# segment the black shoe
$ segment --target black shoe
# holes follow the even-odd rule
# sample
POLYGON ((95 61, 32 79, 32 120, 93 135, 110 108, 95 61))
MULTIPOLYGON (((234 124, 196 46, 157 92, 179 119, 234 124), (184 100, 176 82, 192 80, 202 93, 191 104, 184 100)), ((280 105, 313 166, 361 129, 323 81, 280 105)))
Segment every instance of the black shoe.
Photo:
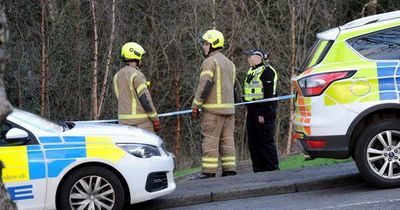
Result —
POLYGON ((236 171, 224 171, 221 176, 223 177, 228 176, 235 176, 237 174, 236 171))
POLYGON ((200 175, 200 179, 204 179, 213 178, 217 175, 213 173, 203 173, 200 175))

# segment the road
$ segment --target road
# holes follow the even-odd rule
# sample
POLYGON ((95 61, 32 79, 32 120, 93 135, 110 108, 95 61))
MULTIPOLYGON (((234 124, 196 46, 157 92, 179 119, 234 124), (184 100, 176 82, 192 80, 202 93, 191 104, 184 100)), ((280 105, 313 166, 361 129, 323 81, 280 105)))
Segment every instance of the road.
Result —
POLYGON ((187 206, 176 208, 171 208, 168 210, 210 210, 227 209, 231 210, 254 209, 275 209, 285 210, 283 209, 310 210, 363 210, 400 209, 400 189, 378 189, 370 187, 364 184, 338 188, 305 192, 291 193, 279 195, 263 196, 244 199, 240 199, 220 202, 214 202, 196 205, 187 206))
MULTIPOLYGON (((339 164, 279 171, 254 173, 245 173, 234 176, 226 177, 219 177, 212 179, 185 181, 177 183, 177 187, 175 191, 168 195, 145 202, 130 206, 130 209, 162 209, 185 206, 211 203, 213 208, 219 202, 264 196, 286 195, 294 196, 298 193, 310 192, 318 190, 342 187, 364 183, 359 174, 353 161, 339 164)), ((240 201, 238 209, 243 209, 244 207, 240 201)), ((280 204, 270 209, 276 209, 281 206, 280 204)), ((261 204, 257 207, 264 207, 265 204, 261 204)), ((288 199, 282 199, 284 203, 288 199)), ((254 209, 260 209, 255 206, 254 209)))

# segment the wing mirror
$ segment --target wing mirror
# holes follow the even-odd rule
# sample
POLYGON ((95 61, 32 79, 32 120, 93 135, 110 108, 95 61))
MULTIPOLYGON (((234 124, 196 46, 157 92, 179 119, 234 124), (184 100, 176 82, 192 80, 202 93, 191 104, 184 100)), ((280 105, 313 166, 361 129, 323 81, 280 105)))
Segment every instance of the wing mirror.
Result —
POLYGON ((7 144, 16 145, 20 145, 25 143, 29 141, 30 140, 29 135, 26 131, 19 128, 12 128, 6 133, 6 137, 5 141, 7 144))

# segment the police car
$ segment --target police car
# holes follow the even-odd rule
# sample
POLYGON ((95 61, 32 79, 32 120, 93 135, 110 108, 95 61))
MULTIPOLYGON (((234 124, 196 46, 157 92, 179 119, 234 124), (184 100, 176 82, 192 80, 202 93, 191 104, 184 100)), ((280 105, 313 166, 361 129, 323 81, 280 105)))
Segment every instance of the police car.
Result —
POLYGON ((312 157, 343 158, 353 157, 360 172, 366 181, 380 187, 393 187, 400 186, 400 52, 400 11, 396 11, 358 19, 341 26, 317 34, 318 39, 309 52, 301 68, 303 72, 292 80, 297 92, 294 115, 293 120, 295 135, 301 148, 312 157))
POLYGON ((166 151, 162 139, 155 135, 143 130, 128 126, 100 123, 54 123, 43 118, 25 111, 16 109, 8 116, 1 132, 0 159, 4 163, 5 167, 2 172, 2 178, 12 200, 16 202, 18 209, 121 209, 126 205, 152 199, 172 192, 176 187, 173 177, 174 161, 173 155, 166 151))

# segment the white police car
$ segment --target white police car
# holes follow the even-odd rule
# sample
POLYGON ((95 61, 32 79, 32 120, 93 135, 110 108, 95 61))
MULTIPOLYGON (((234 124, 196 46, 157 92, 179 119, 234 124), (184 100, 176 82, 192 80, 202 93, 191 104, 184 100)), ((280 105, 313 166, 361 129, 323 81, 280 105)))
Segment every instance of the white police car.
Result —
POLYGON ((96 123, 69 123, 57 124, 25 111, 16 109, 7 118, 5 125, 1 131, 0 160, 4 162, 5 167, 2 172, 2 178, 4 182, 12 200, 16 202, 19 209, 122 209, 124 205, 131 204, 155 198, 172 192, 176 187, 173 177, 174 164, 172 155, 165 150, 163 142, 159 137, 146 131, 128 126, 96 123))

